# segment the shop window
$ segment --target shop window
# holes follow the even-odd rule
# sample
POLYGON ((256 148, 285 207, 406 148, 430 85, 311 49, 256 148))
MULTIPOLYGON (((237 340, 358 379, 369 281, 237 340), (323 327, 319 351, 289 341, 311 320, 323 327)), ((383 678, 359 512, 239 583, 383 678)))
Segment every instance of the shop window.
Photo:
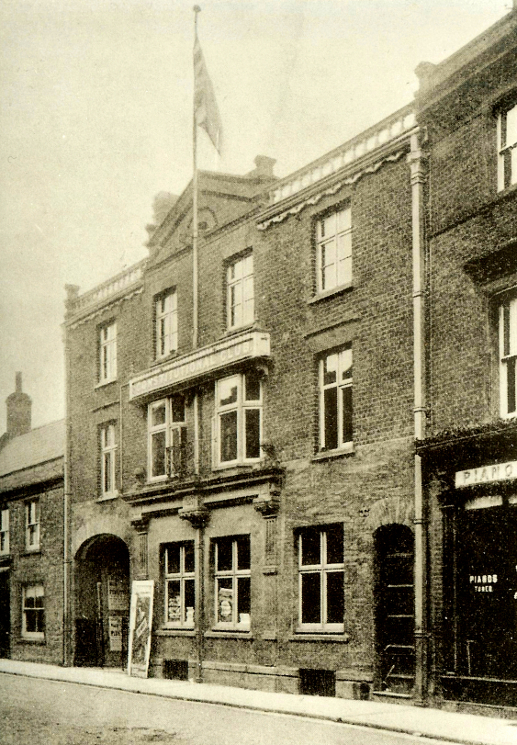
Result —
POLYGON ((155 301, 155 353, 156 359, 161 359, 176 351, 178 346, 178 327, 177 304, 177 296, 176 291, 168 291, 158 297, 155 301))
POLYGON ((261 447, 262 386, 257 372, 250 372, 243 374, 237 374, 217 381, 216 388, 216 416, 214 426, 214 462, 218 465, 229 465, 257 461, 261 458, 261 447))
POLYGON ((517 345, 517 297, 505 302, 499 306, 499 328, 500 372, 500 412, 502 417, 513 417, 517 416, 516 391, 517 345))
POLYGON ((337 524, 324 527, 307 528, 301 531, 298 538, 299 592, 299 627, 301 631, 330 632, 338 633, 344 631, 344 542, 343 525, 337 524))
POLYGON ((31 640, 43 640, 45 632, 45 617, 44 594, 44 589, 43 585, 30 585, 22 588, 22 637, 31 640))
POLYGON ((116 427, 114 423, 110 423, 100 427, 101 473, 101 498, 111 498, 117 496, 116 481, 116 453, 117 449, 116 440, 116 427))
POLYGON ((229 264, 227 270, 227 325, 230 330, 253 323, 254 319, 254 285, 253 262, 253 255, 250 253, 245 256, 238 259, 229 264))
POLYGON ((8 555, 10 550, 9 545, 9 508, 4 507, 0 509, 0 555, 8 555))
POLYGON ((223 629, 232 629, 240 631, 248 631, 250 627, 251 610, 250 595, 251 588, 250 557, 250 536, 223 537, 214 542, 215 560, 215 612, 216 628, 223 629))
POLYGON ((40 549, 40 504, 38 498, 25 503, 26 531, 26 548, 28 551, 40 549))
POLYGON ((104 384, 115 380, 117 376, 117 334, 116 323, 112 322, 101 327, 99 331, 99 383, 104 384))
POLYGON ((324 292, 348 286, 352 283, 352 232, 351 211, 350 206, 331 213, 318 220, 316 228, 317 254, 317 292, 324 292))
POLYGON ((181 475, 184 467, 186 448, 185 401, 183 396, 177 395, 151 403, 148 408, 148 465, 149 481, 155 481, 181 475))
POLYGON ((165 627, 182 627, 193 628, 195 621, 195 562, 194 541, 189 541, 185 543, 172 543, 165 546, 164 553, 165 618, 165 627))
POLYGON ((517 105, 514 105, 499 114, 498 121, 498 191, 504 190, 517 182, 517 105))
POLYGON ((353 439, 352 376, 352 345, 347 345, 341 349, 328 354, 320 360, 319 373, 320 401, 319 405, 320 421, 320 450, 324 451, 341 449, 351 447, 353 439))

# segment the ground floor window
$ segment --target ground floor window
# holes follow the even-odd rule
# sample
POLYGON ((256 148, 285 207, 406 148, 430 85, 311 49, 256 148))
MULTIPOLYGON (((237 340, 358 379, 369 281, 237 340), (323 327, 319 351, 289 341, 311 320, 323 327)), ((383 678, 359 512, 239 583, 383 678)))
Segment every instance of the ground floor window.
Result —
POLYGON ((298 538, 299 584, 299 624, 302 631, 344 632, 344 545, 343 524, 337 524, 328 526, 307 528, 300 532, 298 538))
POLYGON ((165 603, 165 625, 169 627, 193 627, 195 622, 195 553, 193 540, 183 543, 172 543, 165 546, 164 555, 165 603))
POLYGON ((250 539, 248 535, 233 537, 226 537, 218 539, 214 542, 215 590, 215 616, 217 628, 245 631, 250 630, 251 606, 250 598, 251 588, 251 574, 250 539))
POLYGON ((45 631, 45 617, 44 594, 44 589, 43 585, 29 585, 22 588, 22 637, 31 640, 43 640, 45 631))

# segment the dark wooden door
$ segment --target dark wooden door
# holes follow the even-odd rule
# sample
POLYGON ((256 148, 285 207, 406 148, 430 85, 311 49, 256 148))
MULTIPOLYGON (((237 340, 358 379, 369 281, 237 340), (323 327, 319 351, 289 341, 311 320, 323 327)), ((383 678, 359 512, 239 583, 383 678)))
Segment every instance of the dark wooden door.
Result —
POLYGON ((10 655, 10 594, 9 571, 0 572, 0 658, 8 658, 10 655))

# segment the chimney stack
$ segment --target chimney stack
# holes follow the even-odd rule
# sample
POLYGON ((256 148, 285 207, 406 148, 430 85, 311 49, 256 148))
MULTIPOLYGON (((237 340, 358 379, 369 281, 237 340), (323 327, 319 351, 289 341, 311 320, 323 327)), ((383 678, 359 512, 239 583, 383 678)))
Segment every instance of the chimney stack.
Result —
POLYGON ((6 400, 7 416, 7 429, 6 433, 9 439, 13 438, 31 431, 31 410, 32 402, 30 396, 22 391, 22 372, 16 372, 15 387, 15 392, 9 395, 6 400))

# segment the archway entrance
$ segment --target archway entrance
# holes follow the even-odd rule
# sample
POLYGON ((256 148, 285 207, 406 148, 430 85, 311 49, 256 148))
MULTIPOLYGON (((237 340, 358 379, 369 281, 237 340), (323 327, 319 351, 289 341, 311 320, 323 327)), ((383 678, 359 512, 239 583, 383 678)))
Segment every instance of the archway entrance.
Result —
POLYGON ((376 626, 376 651, 377 665, 375 686, 377 690, 398 693, 410 693, 414 687, 415 664, 414 629, 414 537, 410 528, 400 524, 389 524, 378 529, 374 535, 376 566, 375 620, 376 626))
POLYGON ((75 665, 82 666, 124 667, 127 656, 127 634, 129 611, 129 553, 126 544, 119 538, 113 535, 105 534, 96 536, 83 544, 76 554, 75 585, 75 665))

